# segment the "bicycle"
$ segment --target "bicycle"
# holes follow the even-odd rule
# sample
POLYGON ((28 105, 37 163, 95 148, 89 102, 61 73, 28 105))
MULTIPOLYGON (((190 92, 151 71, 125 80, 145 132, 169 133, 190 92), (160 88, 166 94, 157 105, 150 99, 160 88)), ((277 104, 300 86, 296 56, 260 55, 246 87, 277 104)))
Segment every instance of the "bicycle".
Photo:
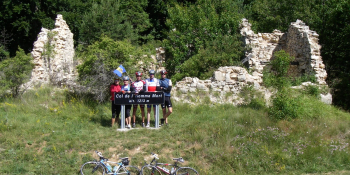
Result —
POLYGON ((114 162, 110 161, 106 158, 103 157, 101 152, 95 151, 100 158, 99 162, 96 160, 87 162, 83 164, 80 170, 81 174, 82 175, 99 174, 103 175, 107 174, 114 175, 122 175, 120 174, 129 175, 139 175, 140 171, 137 167, 129 165, 129 161, 128 157, 120 158, 121 162, 114 162), (110 164, 115 165, 115 166, 112 170, 112 168, 110 164))
POLYGON ((194 169, 190 167, 181 167, 177 164, 179 163, 183 163, 184 161, 184 159, 182 157, 178 158, 173 158, 174 162, 175 160, 174 164, 160 163, 157 162, 157 159, 159 159, 157 154, 152 153, 153 158, 151 162, 149 164, 145 163, 145 164, 141 169, 141 174, 144 175, 162 175, 162 173, 168 174, 171 175, 199 175, 199 173, 194 169), (168 169, 164 167, 160 167, 161 165, 168 166, 172 166, 171 170, 168 170, 168 169))

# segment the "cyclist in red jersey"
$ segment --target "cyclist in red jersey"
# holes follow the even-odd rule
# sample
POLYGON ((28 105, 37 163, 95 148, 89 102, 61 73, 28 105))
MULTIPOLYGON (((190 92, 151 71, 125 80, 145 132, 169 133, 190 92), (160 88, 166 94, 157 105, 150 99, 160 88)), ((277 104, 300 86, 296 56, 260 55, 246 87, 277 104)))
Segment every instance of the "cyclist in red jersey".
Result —
POLYGON ((118 122, 120 112, 121 110, 121 106, 119 105, 115 105, 114 102, 114 93, 117 93, 121 91, 121 86, 119 84, 119 78, 115 78, 113 84, 111 84, 110 89, 111 97, 110 99, 112 103, 112 119, 111 124, 112 128, 115 122, 115 119, 116 117, 118 122))
MULTIPOLYGON (((135 92, 135 96, 136 95, 145 91, 146 87, 146 82, 142 80, 141 79, 142 73, 140 72, 136 72, 136 81, 132 83, 132 86, 135 92)), ((136 113, 138 105, 139 104, 134 104, 133 107, 133 122, 132 127, 135 128, 136 124, 136 113)), ((144 120, 145 118, 144 105, 140 104, 140 108, 142 117, 142 127, 145 127, 144 120)))

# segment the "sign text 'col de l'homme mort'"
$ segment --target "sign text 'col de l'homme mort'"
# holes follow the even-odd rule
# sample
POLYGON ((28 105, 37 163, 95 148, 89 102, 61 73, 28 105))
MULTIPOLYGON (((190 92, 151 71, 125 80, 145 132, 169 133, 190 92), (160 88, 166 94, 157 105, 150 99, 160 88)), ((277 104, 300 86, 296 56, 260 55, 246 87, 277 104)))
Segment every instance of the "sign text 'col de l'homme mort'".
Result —
POLYGON ((114 103, 120 105, 140 104, 160 104, 164 103, 165 99, 164 92, 144 92, 136 95, 137 94, 128 93, 122 94, 124 93, 115 93, 114 103))

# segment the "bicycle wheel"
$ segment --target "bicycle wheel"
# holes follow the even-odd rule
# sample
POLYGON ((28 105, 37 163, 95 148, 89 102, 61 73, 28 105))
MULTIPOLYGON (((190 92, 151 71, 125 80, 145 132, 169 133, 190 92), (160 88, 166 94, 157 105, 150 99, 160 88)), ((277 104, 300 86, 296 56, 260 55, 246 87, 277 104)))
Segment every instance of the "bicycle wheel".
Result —
POLYGON ((117 175, 123 175, 121 174, 128 175, 138 175, 140 174, 140 170, 136 167, 135 166, 127 165, 128 166, 124 166, 118 169, 120 170, 117 171, 117 175))
POLYGON ((199 175, 199 173, 195 170, 193 168, 187 167, 182 167, 178 169, 175 173, 177 175, 199 175))
POLYGON ((101 162, 86 162, 86 163, 82 165, 81 170, 80 168, 81 175, 104 175, 105 173, 105 168, 99 163, 101 162))
POLYGON ((141 172, 142 175, 161 175, 161 172, 154 166, 150 165, 146 165, 142 167, 141 172))

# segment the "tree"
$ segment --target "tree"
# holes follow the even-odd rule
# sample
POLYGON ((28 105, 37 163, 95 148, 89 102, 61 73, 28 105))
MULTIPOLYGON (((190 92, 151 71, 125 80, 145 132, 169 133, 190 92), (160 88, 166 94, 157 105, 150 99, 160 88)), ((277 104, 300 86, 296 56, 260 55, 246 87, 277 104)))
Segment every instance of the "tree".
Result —
POLYGON ((350 52, 350 2, 349 1, 340 1, 334 0, 330 1, 325 1, 323 8, 323 12, 322 17, 324 21, 319 27, 320 29, 319 36, 322 47, 322 57, 325 64, 328 76, 327 81, 331 86, 334 90, 333 99, 334 104, 342 107, 348 111, 350 108, 350 64, 350 60, 349 58, 350 52))
POLYGON ((209 1, 201 0, 193 4, 186 6, 176 5, 168 10, 169 14, 167 24, 171 29, 168 34, 168 38, 164 42, 167 53, 166 67, 170 75, 173 75, 175 80, 178 80, 185 76, 195 76, 203 73, 198 73, 202 71, 207 71, 225 64, 228 66, 233 65, 240 59, 240 55, 242 44, 237 36, 239 29, 239 22, 243 16, 242 17, 243 1, 209 1), (201 68, 191 67, 197 65, 200 61, 202 64, 201 68), (220 55, 220 56, 212 54, 206 55, 212 51, 220 55), (201 50, 206 50, 201 52, 202 56, 196 56, 201 50), (187 72, 192 68, 197 70, 191 72, 187 72), (236 48, 232 51, 227 48, 236 48))
POLYGON ((25 54, 25 52, 20 48, 19 47, 19 51, 16 52, 16 56, 12 58, 8 58, 0 62, 0 92, 3 93, 10 89, 11 93, 14 97, 18 96, 20 91, 20 87, 24 82, 30 78, 30 74, 34 66, 32 62, 32 58, 29 54, 25 54))
POLYGON ((116 41, 106 36, 102 36, 100 40, 89 46, 85 52, 78 54, 78 56, 84 63, 78 66, 79 80, 84 87, 85 85, 83 92, 89 93, 93 94, 95 99, 100 102, 104 102, 109 97, 109 93, 108 89, 110 84, 116 76, 113 72, 121 63, 129 73, 132 72, 138 71, 142 68, 138 64, 141 59, 144 63, 150 61, 143 57, 142 50, 131 45, 130 41, 116 41))
POLYGON ((78 33, 78 28, 81 21, 82 13, 89 11, 91 4, 94 0, 47 0, 43 1, 39 0, 24 0, 20 1, 8 0, 2 0, 0 3, 0 22, 1 30, 5 29, 11 41, 6 46, 11 56, 15 55, 19 46, 27 53, 31 51, 33 46, 33 42, 37 39, 37 35, 40 31, 42 27, 50 29, 54 27, 55 18, 57 17, 57 14, 62 14, 70 27, 74 34, 74 38, 77 40, 79 36, 78 33))
POLYGON ((153 37, 146 34, 144 35, 141 34, 145 31, 151 26, 148 18, 148 14, 144 10, 145 6, 147 5, 147 1, 143 0, 135 1, 126 1, 104 0, 99 1, 101 2, 96 2, 92 5, 91 10, 85 13, 82 18, 82 22, 80 28, 80 42, 88 44, 91 44, 99 38, 102 34, 107 36, 115 40, 122 40, 126 39, 133 43, 137 43, 140 39, 144 40, 151 39, 153 37))

